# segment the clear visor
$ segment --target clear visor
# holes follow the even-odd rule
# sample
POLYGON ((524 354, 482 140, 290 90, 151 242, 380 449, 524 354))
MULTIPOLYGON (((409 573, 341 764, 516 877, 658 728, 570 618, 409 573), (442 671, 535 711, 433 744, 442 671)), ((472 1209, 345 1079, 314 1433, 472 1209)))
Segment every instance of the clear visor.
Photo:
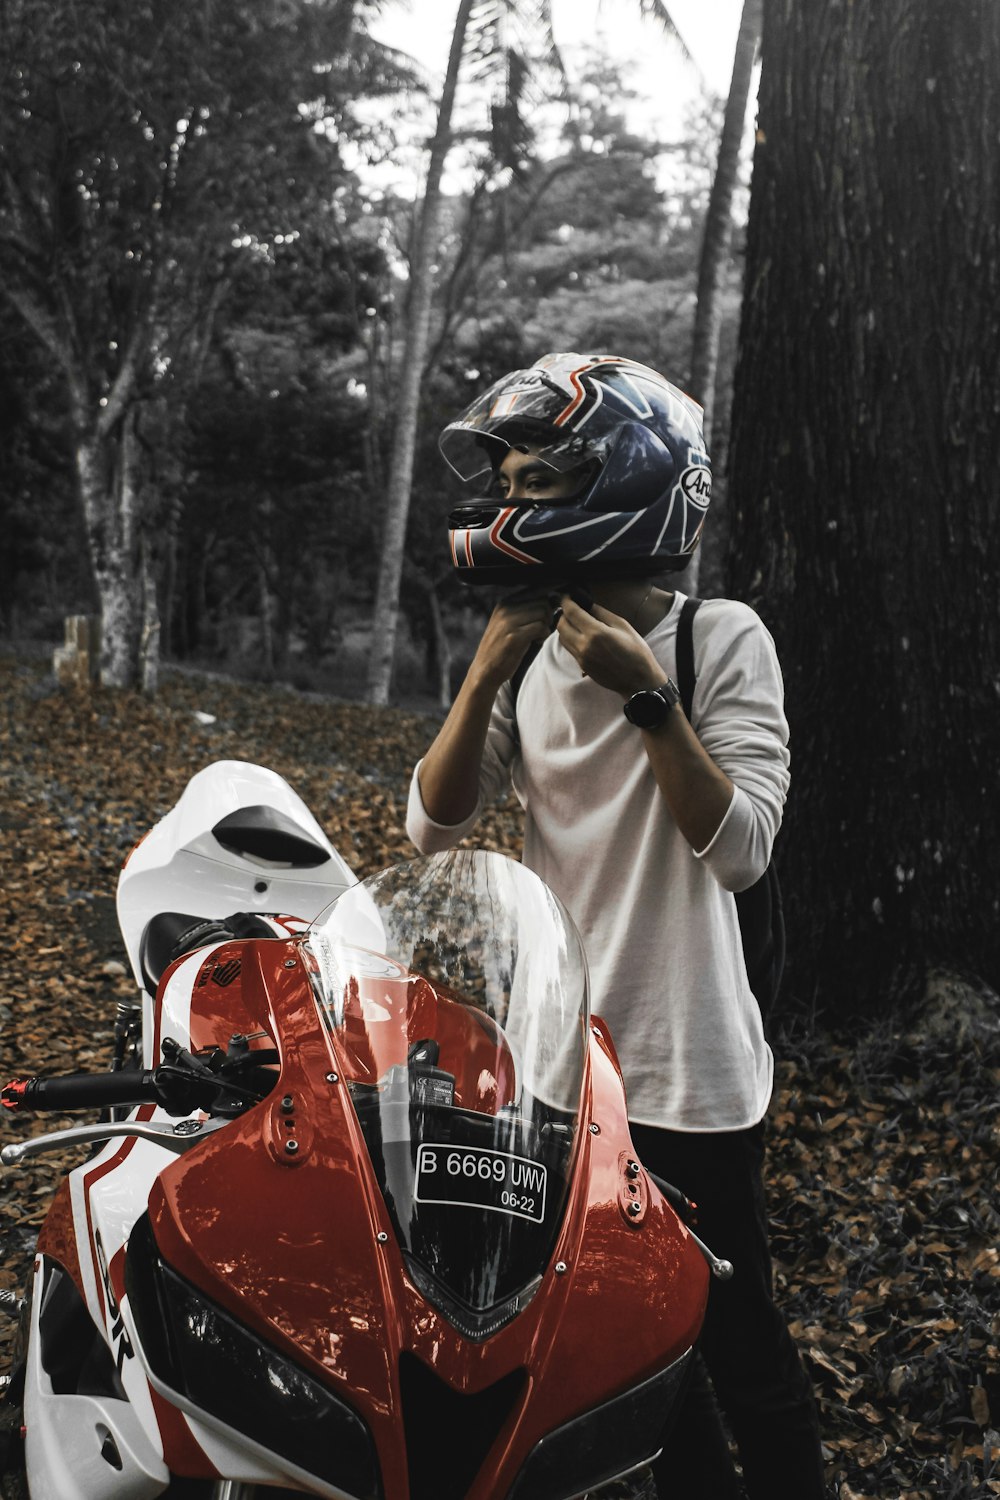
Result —
POLYGON ((569 471, 593 459, 606 459, 623 424, 622 414, 605 409, 600 399, 590 401, 585 417, 582 413, 583 392, 550 372, 534 367, 505 376, 476 400, 444 430, 438 443, 444 459, 465 483, 494 471, 507 448, 528 447, 538 458, 560 473, 569 471))
POLYGON ((584 1078, 588 1008, 586 966, 580 937, 559 901, 536 876, 505 856, 480 851, 455 851, 391 868, 347 891, 313 925, 307 938, 316 996, 398 1239, 421 1289, 472 1337, 516 1306, 543 1268, 559 1228, 568 1185, 584 1078))

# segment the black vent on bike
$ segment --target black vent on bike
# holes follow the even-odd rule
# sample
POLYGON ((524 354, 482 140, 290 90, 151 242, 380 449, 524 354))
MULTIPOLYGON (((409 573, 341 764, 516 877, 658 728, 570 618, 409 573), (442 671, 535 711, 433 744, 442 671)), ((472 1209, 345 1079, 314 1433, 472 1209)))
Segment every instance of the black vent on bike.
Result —
POLYGON ((411 1500, 464 1500, 488 1452, 523 1393, 526 1383, 526 1371, 518 1368, 478 1394, 467 1395, 454 1391, 417 1357, 405 1351, 400 1354, 400 1383, 411 1500))
MULTIPOLYGON (((58 1262, 46 1257, 39 1320, 41 1362, 56 1395, 80 1395, 125 1400, 125 1392, 113 1354, 98 1330, 72 1277, 58 1262)), ((132 1357, 132 1350, 123 1334, 119 1346, 122 1351, 120 1358, 132 1357)))
POLYGON ((226 987, 235 981, 241 975, 241 959, 233 958, 224 963, 215 965, 211 973, 211 982, 220 987, 226 987))

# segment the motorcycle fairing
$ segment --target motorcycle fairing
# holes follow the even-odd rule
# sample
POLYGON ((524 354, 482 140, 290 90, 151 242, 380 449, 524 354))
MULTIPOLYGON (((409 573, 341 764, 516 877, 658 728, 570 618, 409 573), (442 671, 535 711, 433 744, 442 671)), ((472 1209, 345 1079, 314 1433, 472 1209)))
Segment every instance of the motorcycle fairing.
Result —
MULTIPOLYGON (((400 1242, 351 1095, 347 1059, 306 982, 306 945, 278 937, 216 944, 173 962, 145 1006, 144 1060, 158 1058, 165 1035, 197 1052, 238 1031, 281 1052, 275 1087, 269 1097, 177 1159, 152 1142, 115 1141, 68 1177, 44 1226, 38 1249, 67 1270, 120 1371, 127 1407, 138 1421, 149 1449, 173 1474, 285 1485, 342 1500, 345 1490, 299 1468, 257 1441, 244 1415, 233 1428, 152 1374, 129 1297, 128 1239, 147 1207, 157 1255, 176 1277, 282 1360, 344 1399, 373 1437, 385 1500, 495 1500, 542 1473, 558 1433, 570 1450, 615 1463, 651 1456, 656 1435, 635 1426, 610 1457, 600 1429, 628 1427, 629 1393, 683 1365, 703 1316, 708 1273, 692 1242, 645 1173, 639 1218, 627 1217, 634 1185, 622 1165, 632 1157, 621 1078, 609 1039, 599 1022, 586 1031, 571 1184, 552 1248, 524 1305, 478 1340, 468 1336, 419 1284, 421 1268, 400 1242), (444 1423, 461 1437, 462 1462, 442 1471, 440 1447, 419 1437, 444 1423), (212 981, 217 968, 232 976, 227 985, 212 981)), ((148 863, 134 853, 123 909, 134 967, 143 926, 165 903, 159 872, 192 841, 178 825, 148 863)), ((33 1500, 83 1500, 39 1443, 33 1449, 33 1500)), ((294 900, 236 900, 227 892, 192 908, 215 917, 237 908, 296 911, 294 900)), ((523 1080, 515 1046, 510 1067, 496 1051, 494 1108, 523 1080)), ((233 863, 221 876, 243 892, 276 872, 233 863)), ((171 871, 210 885, 220 873, 200 856, 171 871)), ((278 873, 299 891, 324 892, 316 868, 278 873)), ((202 839, 226 813, 200 797, 202 839)), ((144 1105, 134 1116, 168 1122, 162 1111, 144 1105)), ((115 1481, 101 1499, 133 1500, 115 1481)), ((453 998, 462 1003, 464 975, 453 998)))
POLYGON ((118 919, 137 984, 146 989, 140 951, 149 921, 161 913, 176 911, 204 918, 220 918, 236 911, 255 913, 290 912, 307 922, 356 879, 307 807, 281 776, 263 767, 240 761, 217 761, 200 770, 188 783, 177 803, 135 847, 122 869, 117 892, 118 919))
POLYGON ((470 1500, 494 1500, 508 1490, 534 1447, 547 1434, 660 1370, 690 1349, 703 1314, 707 1283, 705 1264, 674 1215, 651 1183, 643 1224, 632 1226, 621 1211, 622 1155, 631 1153, 620 1074, 602 1026, 589 1030, 581 1122, 599 1127, 580 1131, 575 1186, 537 1293, 524 1310, 482 1343, 468 1339, 421 1293, 411 1277, 377 1180, 329 1032, 290 958, 301 959, 300 944, 244 944, 243 987, 259 982, 268 994, 274 1034, 282 1050, 281 1075, 271 1098, 161 1172, 150 1192, 150 1220, 158 1249, 169 1268, 270 1346, 342 1397, 367 1426, 377 1449, 384 1492, 393 1498, 426 1493, 408 1467, 401 1359, 410 1355, 453 1394, 473 1399, 523 1370, 523 1390, 497 1429, 479 1434, 480 1466, 466 1493, 470 1500), (284 1098, 292 1099, 292 1138, 305 1144, 288 1156, 284 1098), (332 1245, 336 1246, 337 1285, 330 1286, 332 1245))
POLYGON ((33 1279, 32 1322, 25 1373, 24 1405, 27 1461, 36 1500, 142 1500, 162 1493, 171 1472, 213 1475, 215 1471, 174 1408, 165 1406, 151 1389, 122 1314, 125 1225, 142 1202, 167 1153, 155 1148, 146 1158, 146 1172, 136 1172, 135 1139, 111 1144, 92 1162, 71 1172, 60 1186, 41 1230, 33 1279), (47 1297, 46 1288, 58 1276, 65 1314, 47 1297), (103 1340, 107 1358, 80 1343, 85 1338, 103 1340), (46 1369, 46 1341, 58 1349, 56 1368, 46 1369))
MULTIPOLYGON (((66 1269, 96 1328, 102 1330, 128 1399, 104 1415, 125 1420, 127 1429, 136 1415, 150 1450, 171 1473, 211 1478, 219 1471, 209 1456, 203 1434, 197 1436, 190 1419, 151 1386, 132 1329, 124 1283, 125 1249, 133 1225, 145 1209, 154 1181, 174 1156, 151 1142, 128 1138, 110 1141, 93 1159, 70 1172, 58 1191, 39 1238, 39 1252, 66 1269)), ((239 976, 225 988, 205 982, 219 963, 233 960, 233 945, 216 945, 180 959, 163 978, 150 1049, 158 1056, 162 1035, 171 1035, 184 1046, 197 1049, 237 1029, 252 1033, 259 1027, 260 1013, 246 1004, 239 976)), ((35 1444, 29 1458, 40 1494, 50 1492, 61 1500, 91 1500, 91 1491, 76 1491, 48 1444, 35 1444)), ((50 1412, 49 1425, 61 1429, 70 1420, 65 1411, 80 1411, 75 1393, 52 1394, 44 1386, 36 1399, 26 1390, 26 1410, 50 1412)), ((279 1482, 287 1470, 271 1461, 255 1462, 223 1448, 233 1472, 251 1481, 279 1482)), ((173 1124, 171 1117, 150 1105, 133 1110, 133 1119, 173 1124)), ((103 1475, 94 1494, 106 1500, 113 1471, 108 1464, 95 1470, 95 1482, 103 1475)), ((82 1474, 84 1449, 95 1450, 94 1427, 84 1424, 78 1433, 82 1474)), ((128 1490, 116 1487, 113 1500, 128 1500, 128 1490)), ((148 1454, 143 1472, 154 1472, 148 1454)), ((137 1444, 125 1436, 123 1451, 137 1444)), ((235 945, 235 956, 242 955, 242 945, 235 945)), ((149 1493, 161 1494, 162 1484, 149 1493)))
POLYGON ((58 1284, 73 1285, 69 1277, 55 1263, 40 1255, 36 1263, 24 1391, 25 1457, 32 1480, 32 1500, 107 1500, 110 1482, 114 1482, 116 1500, 155 1500, 170 1480, 161 1453, 153 1446, 149 1429, 132 1403, 107 1393, 65 1389, 46 1368, 44 1357, 60 1331, 56 1329, 46 1338, 41 1327, 47 1299, 58 1284))

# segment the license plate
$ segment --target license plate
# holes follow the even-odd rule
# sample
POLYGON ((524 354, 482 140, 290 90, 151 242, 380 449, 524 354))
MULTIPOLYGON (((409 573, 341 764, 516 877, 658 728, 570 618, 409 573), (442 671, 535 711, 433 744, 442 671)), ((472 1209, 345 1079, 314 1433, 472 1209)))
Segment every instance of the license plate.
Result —
POLYGON ((418 1147, 414 1196, 418 1202, 460 1205, 504 1213, 540 1223, 544 1218, 548 1168, 527 1158, 484 1148, 459 1147, 436 1143, 423 1143, 418 1147))

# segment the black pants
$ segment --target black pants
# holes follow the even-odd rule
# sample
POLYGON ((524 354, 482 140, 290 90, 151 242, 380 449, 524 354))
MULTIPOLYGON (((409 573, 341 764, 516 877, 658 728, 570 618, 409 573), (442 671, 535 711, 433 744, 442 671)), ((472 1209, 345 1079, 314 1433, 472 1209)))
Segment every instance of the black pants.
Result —
POLYGON ((741 1493, 713 1397, 712 1386, 736 1441, 749 1500, 824 1500, 825 1492, 817 1415, 810 1382, 797 1349, 774 1302, 763 1185, 764 1124, 746 1130, 716 1134, 686 1134, 632 1124, 632 1139, 643 1166, 677 1186, 698 1205, 697 1233, 716 1255, 732 1261, 735 1275, 726 1283, 713 1278, 699 1347, 702 1367, 697 1370, 665 1449, 654 1470, 661 1500, 737 1500, 741 1493))

